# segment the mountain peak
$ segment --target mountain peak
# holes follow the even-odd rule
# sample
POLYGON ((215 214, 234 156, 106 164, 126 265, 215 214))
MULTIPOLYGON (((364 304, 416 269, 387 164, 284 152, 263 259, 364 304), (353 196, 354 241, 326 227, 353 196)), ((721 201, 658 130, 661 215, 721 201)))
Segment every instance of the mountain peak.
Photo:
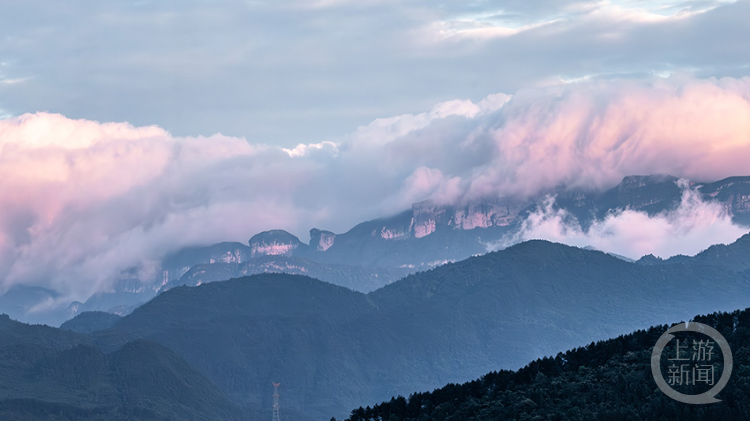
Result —
POLYGON ((321 230, 314 228, 310 230, 310 246, 316 250, 324 252, 330 248, 333 244, 335 240, 336 234, 330 231, 321 230))
POLYGON ((292 255, 293 250, 297 249, 302 243, 297 237, 286 231, 282 230, 272 230, 262 232, 253 236, 249 241, 249 245, 251 249, 251 258, 270 255, 277 255, 288 256, 292 255))
POLYGON ((655 174, 653 175, 633 175, 624 177, 617 187, 619 189, 633 189, 655 184, 670 183, 676 182, 679 178, 665 174, 655 174))

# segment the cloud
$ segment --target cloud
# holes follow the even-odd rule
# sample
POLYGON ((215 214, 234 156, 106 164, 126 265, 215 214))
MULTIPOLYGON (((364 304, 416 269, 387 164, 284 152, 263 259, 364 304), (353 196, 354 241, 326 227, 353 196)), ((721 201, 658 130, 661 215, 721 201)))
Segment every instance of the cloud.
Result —
POLYGON ((316 153, 333 156, 334 157, 338 155, 338 147, 334 142, 324 141, 324 142, 312 144, 299 144, 294 148, 282 148, 283 151, 287 153, 291 158, 309 156, 316 153))
MULTIPOLYGON (((242 217, 258 203, 242 204, 242 194, 235 199, 226 197, 233 186, 232 176, 239 172, 238 162, 264 154, 262 147, 253 147, 242 139, 214 136, 210 138, 173 138, 164 130, 154 127, 136 128, 128 124, 71 120, 59 115, 39 113, 0 121, 0 208, 0 274, 6 288, 16 283, 43 285, 81 299, 103 288, 124 270, 149 260, 154 260, 177 244, 234 236, 232 225, 217 221, 237 219, 236 228, 245 224, 242 217), (220 162, 223 171, 214 171, 220 162)), ((270 200, 256 216, 268 223, 275 205, 270 200)), ((281 210, 278 217, 289 215, 281 210)))
POLYGON ((600 80, 520 91, 499 107, 476 113, 452 114, 431 120, 428 114, 410 115, 377 120, 371 125, 362 127, 341 145, 342 160, 353 159, 361 169, 371 174, 379 174, 400 187, 383 193, 390 201, 380 203, 400 203, 401 195, 416 191, 432 191, 431 199, 457 196, 467 200, 492 195, 534 195, 564 185, 592 189, 601 189, 614 186, 626 175, 666 173, 701 181, 711 181, 734 175, 746 175, 750 150, 750 78, 697 79, 677 74, 665 79, 604 81, 600 80), (433 174, 431 183, 424 182, 426 174, 433 174), (411 184, 430 188, 412 188, 411 184))
POLYGON ((701 76, 738 76, 746 74, 750 56, 745 40, 750 39, 750 25, 746 25, 750 2, 670 0, 552 1, 371 1, 327 0, 314 2, 222 1, 99 2, 95 7, 83 0, 28 2, 9 0, 0 3, 0 106, 13 116, 44 110, 77 119, 129 122, 137 126, 158 125, 178 136, 220 133, 286 148, 329 141, 378 117, 406 114, 417 115, 434 104, 457 98, 479 101, 489 92, 512 92, 565 79, 574 80, 591 74, 624 77, 672 71, 689 71, 701 76))
POLYGON ((479 170, 480 175, 472 178, 469 193, 484 194, 488 192, 534 192, 561 184, 598 188, 614 185, 626 174, 668 173, 699 180, 714 180, 734 174, 745 174, 747 170, 745 163, 750 156, 750 78, 711 80, 696 80, 673 76, 667 79, 655 78, 649 82, 631 81, 606 82, 600 81, 519 93, 504 108, 496 123, 485 130, 493 142, 494 153, 488 163, 479 170))
POLYGON ((683 180, 680 184, 683 190, 682 203, 675 209, 651 217, 645 212, 628 209, 617 211, 609 214, 602 220, 595 221, 586 231, 567 211, 555 207, 554 197, 551 197, 525 220, 520 231, 496 244, 489 245, 490 249, 503 248, 519 242, 534 239, 542 239, 580 247, 589 247, 634 259, 650 254, 664 258, 676 255, 695 255, 713 244, 728 244, 747 233, 747 227, 736 226, 720 204, 702 201, 699 193, 689 187, 689 183, 683 180))
MULTIPOLYGON (((57 305, 109 289, 115 280, 137 267, 144 279, 163 255, 182 246, 227 241, 244 241, 257 232, 277 228, 287 230, 303 238, 311 227, 343 232, 362 221, 400 212, 414 202, 429 199, 448 204, 486 196, 540 195, 562 184, 597 190, 614 186, 626 175, 664 173, 705 182, 747 173, 750 152, 750 78, 699 79, 677 74, 665 79, 589 81, 488 96, 478 102, 465 99, 440 102, 426 112, 378 119, 338 139, 283 148, 229 136, 178 137, 159 127, 71 119, 58 114, 36 113, 0 120, 0 279, 4 288, 17 284, 43 286, 61 293, 57 305)), ((710 204, 696 203, 689 195, 683 205, 687 211, 650 220, 630 211, 610 217, 585 233, 558 224, 556 214, 543 214, 527 231, 583 242, 625 254, 640 253, 649 242, 658 253, 691 252, 679 246, 704 247, 738 234, 710 204), (622 227, 628 222, 642 224, 665 238, 673 235, 682 241, 660 243, 657 237, 635 237, 622 227), (632 242, 632 249, 617 248, 632 242)))
POLYGON ((467 39, 477 39, 479 40, 514 36, 524 32, 529 31, 559 22, 559 20, 553 20, 520 26, 505 26, 481 20, 464 19, 435 23, 433 30, 437 31, 440 38, 448 40, 452 38, 467 39))

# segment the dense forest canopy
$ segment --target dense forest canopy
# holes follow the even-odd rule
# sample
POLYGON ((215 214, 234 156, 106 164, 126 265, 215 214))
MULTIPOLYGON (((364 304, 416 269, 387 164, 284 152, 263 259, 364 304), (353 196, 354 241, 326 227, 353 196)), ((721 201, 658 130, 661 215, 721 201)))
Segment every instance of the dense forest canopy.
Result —
POLYGON ((408 398, 400 396, 379 404, 353 410, 347 421, 459 421, 506 419, 529 420, 629 420, 638 419, 661 420, 715 420, 746 419, 750 418, 750 308, 729 313, 725 312, 696 317, 693 321, 712 326, 726 338, 732 350, 734 362, 734 369, 727 385, 717 397, 722 402, 703 405, 691 405, 674 401, 659 390, 651 374, 651 354, 653 346, 669 326, 656 326, 612 339, 594 343, 549 357, 536 360, 517 371, 502 370, 488 373, 479 379, 463 384, 450 384, 431 392, 411 394, 408 398))

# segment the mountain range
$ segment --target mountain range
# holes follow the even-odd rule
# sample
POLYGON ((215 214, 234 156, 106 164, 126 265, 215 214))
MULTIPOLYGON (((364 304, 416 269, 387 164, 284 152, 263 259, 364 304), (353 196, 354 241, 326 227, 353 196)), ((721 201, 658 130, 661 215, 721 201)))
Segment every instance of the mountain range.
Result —
MULTIPOLYGON (((516 369, 538 358, 649 326, 687 319, 694 314, 747 308, 750 289, 750 233, 728 245, 715 245, 694 256, 648 257, 631 262, 599 251, 534 240, 485 254, 473 251, 516 230, 542 197, 521 204, 509 201, 468 205, 463 208, 422 203, 395 217, 365 222, 341 235, 313 229, 309 245, 287 232, 275 230, 257 234, 246 244, 227 243, 183 249, 162 259, 162 279, 148 282, 123 276, 114 292, 97 294, 85 303, 73 303, 68 314, 78 314, 59 328, 26 325, 6 317, 0 320, 0 352, 3 358, 0 403, 2 419, 254 419, 270 415, 272 382, 281 382, 285 420, 344 418, 357 406, 476 378, 490 371, 516 369)), ((585 226, 613 211, 629 208, 655 214, 678 207, 687 184, 667 176, 627 177, 618 187, 599 194, 558 190, 556 204, 585 226)), ((692 184, 704 200, 720 203, 738 223, 747 223, 750 179, 737 177, 710 184, 692 184)), ((0 298, 0 306, 14 318, 39 299, 56 293, 41 288, 16 287, 0 298)))
POLYGON ((173 287, 121 319, 102 313, 80 315, 63 326, 83 333, 106 356, 135 341, 152 342, 170 350, 211 383, 250 418, 269 416, 271 405, 270 382, 280 382, 285 420, 344 418, 354 407, 475 378, 497 369, 516 369, 535 359, 649 326, 689 319, 693 314, 746 308, 750 299, 750 234, 730 245, 712 247, 697 256, 674 261, 645 258, 637 262, 627 262, 604 253, 536 240, 411 275, 366 295, 304 276, 285 274, 264 274, 188 287, 173 287))
POLYGON ((93 421, 119 420, 152 421, 168 419, 242 420, 242 413, 221 391, 174 352, 152 341, 142 340, 131 341, 113 352, 105 353, 94 345, 90 337, 65 330, 36 325, 28 325, 11 320, 6 316, 0 316, 0 418, 4 420, 77 420, 93 421))
POLYGON ((508 197, 477 200, 458 206, 421 202, 394 216, 364 222, 341 234, 313 228, 308 243, 283 230, 266 231, 252 236, 247 243, 231 242, 185 248, 158 259, 158 276, 148 279, 138 279, 136 267, 118 280, 110 290, 97 293, 84 302, 73 302, 66 308, 48 312, 34 311, 40 303, 59 297, 58 292, 38 287, 17 285, 0 297, 0 310, 19 320, 57 325, 83 311, 105 311, 124 316, 162 291, 181 285, 195 286, 208 282, 261 273, 278 272, 306 275, 365 293, 378 289, 410 274, 484 253, 503 244, 510 244, 529 214, 545 204, 549 197, 555 197, 554 206, 567 212, 584 229, 609 214, 628 209, 643 211, 652 216, 678 207, 686 188, 695 189, 703 200, 720 204, 737 224, 750 226, 750 177, 733 177, 711 183, 679 183, 677 178, 663 175, 625 177, 619 185, 602 192, 564 186, 530 198, 508 197))

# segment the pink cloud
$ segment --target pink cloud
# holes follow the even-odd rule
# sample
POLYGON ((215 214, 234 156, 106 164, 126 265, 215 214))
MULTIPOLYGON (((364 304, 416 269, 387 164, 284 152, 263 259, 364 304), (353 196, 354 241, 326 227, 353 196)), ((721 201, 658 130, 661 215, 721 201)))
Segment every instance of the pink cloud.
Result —
POLYGON ((750 78, 712 80, 684 80, 674 77, 650 81, 593 82, 519 93, 503 109, 504 123, 491 129, 495 145, 495 157, 484 169, 483 183, 471 187, 483 195, 488 189, 503 193, 511 191, 522 193, 553 187, 561 182, 599 188, 613 185, 626 175, 637 174, 667 173, 699 180, 714 180, 733 175, 747 174, 750 157, 750 78))
MULTIPOLYGON (((160 128, 69 119, 55 114, 41 113, 0 120, 0 279, 5 288, 18 283, 45 286, 60 291, 65 299, 85 300, 92 292, 106 290, 124 269, 151 267, 163 254, 185 245, 246 240, 257 232, 274 228, 285 229, 303 238, 312 226, 341 232, 362 221, 401 211, 413 202, 429 199, 446 204, 482 196, 533 195, 562 184, 599 188, 612 187, 626 175, 661 173, 705 181, 748 173, 750 158, 750 78, 698 80, 679 76, 645 81, 597 81, 521 91, 512 96, 496 93, 477 103, 466 100, 446 101, 425 113, 380 119, 334 142, 298 146, 290 151, 219 135, 208 137, 175 137, 160 128)), ((714 226, 695 223, 684 229, 698 234, 680 238, 700 249, 738 233, 727 228, 728 237, 715 238, 708 235, 714 226)), ((642 243, 617 227, 616 221, 643 216, 624 213, 601 227, 614 231, 621 242, 642 243)), ((570 230, 549 234, 555 238, 584 238, 570 230)), ((723 221, 710 212, 681 217, 723 221)))

